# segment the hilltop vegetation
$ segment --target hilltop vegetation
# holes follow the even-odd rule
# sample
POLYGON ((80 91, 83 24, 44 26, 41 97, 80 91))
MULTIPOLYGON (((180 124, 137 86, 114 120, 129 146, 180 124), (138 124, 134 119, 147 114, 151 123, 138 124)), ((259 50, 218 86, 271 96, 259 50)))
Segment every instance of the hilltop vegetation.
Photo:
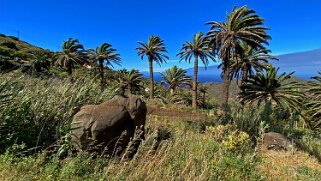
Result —
POLYGON ((7 36, 3 34, 0 34, 0 42, 3 43, 7 42, 11 42, 15 44, 18 50, 24 50, 28 51, 33 52, 41 50, 45 50, 43 48, 35 46, 36 45, 32 45, 27 42, 21 40, 14 36, 7 36))
POLYGON ((165 180, 318 180, 321 176, 321 140, 320 136, 321 122, 321 73, 315 77, 313 81, 303 83, 292 77, 292 72, 279 74, 279 69, 270 65, 269 61, 272 57, 267 47, 270 38, 264 26, 264 19, 258 16, 255 11, 244 7, 233 9, 224 22, 209 22, 210 29, 206 34, 200 33, 193 35, 193 39, 184 43, 178 54, 181 61, 194 62, 194 75, 192 79, 186 75, 186 71, 175 66, 166 70, 162 76, 164 81, 157 83, 153 80, 153 63, 162 64, 168 60, 166 42, 157 36, 151 36, 147 42, 138 42, 137 53, 140 58, 148 61, 150 72, 149 80, 143 78, 139 70, 113 70, 113 65, 121 64, 121 57, 110 43, 99 44, 96 49, 88 49, 76 39, 70 38, 63 42, 60 52, 52 52, 30 45, 13 37, 0 36, 0 109, 0 180, 157 180, 161 178, 165 180), (110 99, 116 94, 125 95, 136 94, 146 101, 148 109, 145 137, 135 157, 131 160, 103 155, 76 152, 71 143, 71 124, 73 116, 84 104, 98 104, 110 99), (203 85, 197 81, 199 59, 206 67, 209 61, 216 61, 216 56, 221 62, 223 82, 220 91, 212 83, 203 85), (288 137, 295 144, 290 150, 272 151, 262 147, 264 134, 268 132, 278 132, 288 137))

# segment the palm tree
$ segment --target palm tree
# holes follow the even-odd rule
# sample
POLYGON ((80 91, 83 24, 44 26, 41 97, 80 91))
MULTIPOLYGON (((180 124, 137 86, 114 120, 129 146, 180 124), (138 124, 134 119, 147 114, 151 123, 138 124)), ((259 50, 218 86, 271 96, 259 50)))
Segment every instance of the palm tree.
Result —
POLYGON ((29 63, 31 70, 31 72, 40 72, 44 70, 46 70, 50 67, 50 63, 52 63, 49 61, 50 55, 48 52, 42 51, 36 51, 32 53, 30 58, 29 59, 29 63))
POLYGON ((140 46, 135 49, 138 51, 138 55, 141 56, 142 61, 145 55, 148 57, 149 66, 150 78, 150 98, 154 98, 154 86, 153 67, 153 63, 154 61, 158 64, 160 65, 165 62, 166 64, 166 60, 169 57, 164 54, 165 53, 167 52, 166 47, 163 40, 162 40, 157 36, 152 36, 154 35, 150 36, 147 43, 143 43, 139 41, 137 42, 140 46))
POLYGON ((139 91, 141 87, 141 82, 143 79, 142 75, 138 70, 132 69, 131 71, 127 71, 125 68, 124 70, 120 70, 118 73, 118 86, 121 90, 122 94, 124 94, 126 89, 128 90, 129 94, 133 94, 135 91, 139 91))
POLYGON ((306 106, 308 108, 307 114, 310 115, 310 120, 312 120, 313 121, 309 121, 310 125, 310 127, 315 128, 321 128, 321 72, 319 72, 319 76, 311 77, 315 80, 309 82, 309 87, 307 91, 308 95, 310 98, 306 106))
POLYGON ((250 103, 257 102, 259 106, 263 101, 269 103, 273 102, 282 107, 289 108, 293 110, 299 111, 302 100, 302 95, 298 88, 298 84, 294 82, 289 80, 294 72, 288 74, 284 73, 277 77, 277 75, 279 68, 275 68, 271 66, 267 66, 267 69, 265 73, 261 72, 257 72, 257 74, 252 76, 247 80, 246 80, 245 84, 241 86, 242 91, 239 94, 239 98, 240 96, 242 102, 246 103, 250 103))
POLYGON ((93 61, 98 63, 99 65, 99 69, 101 80, 101 84, 102 90, 106 83, 104 75, 104 65, 109 66, 109 65, 113 67, 112 63, 119 65, 121 60, 120 55, 116 53, 117 50, 113 48, 112 49, 112 45, 107 43, 103 43, 102 45, 97 47, 95 51, 91 50, 89 50, 89 53, 93 61))
POLYGON ((249 76, 253 76, 255 72, 263 71, 268 64, 269 60, 278 60, 278 59, 270 55, 269 56, 270 51, 266 49, 262 49, 257 47, 253 47, 244 42, 239 43, 239 48, 237 48, 237 55, 236 60, 232 62, 231 67, 231 72, 230 79, 235 78, 238 80, 241 78, 241 85, 244 85, 249 76))
POLYGON ((214 60, 214 56, 213 52, 208 46, 208 41, 204 38, 203 33, 200 32, 193 36, 193 38, 192 42, 185 42, 182 47, 180 51, 177 55, 180 56, 180 61, 184 60, 190 63, 192 57, 194 57, 194 75, 193 79, 192 98, 192 106, 195 110, 197 107, 197 85, 198 65, 198 61, 199 57, 200 59, 203 63, 205 67, 208 65, 210 59, 214 60))
POLYGON ((75 39, 70 38, 63 42, 62 47, 62 51, 57 54, 58 58, 57 56, 56 64, 60 65, 67 68, 67 72, 70 78, 72 79, 72 69, 75 68, 75 65, 84 63, 84 58, 83 60, 82 54, 84 49, 82 43, 81 45, 77 39, 75 39))
POLYGON ((176 65, 171 68, 165 70, 166 74, 160 73, 162 77, 165 81, 165 83, 169 86, 171 94, 172 94, 175 92, 176 88, 182 85, 187 85, 190 83, 191 79, 190 77, 186 75, 186 73, 187 71, 181 68, 178 68, 176 65))
POLYGON ((236 58, 237 54, 236 49, 241 42, 245 42, 249 45, 253 47, 257 47, 264 48, 262 44, 268 44, 268 40, 271 37, 265 33, 269 29, 263 26, 264 19, 258 16, 255 11, 247 8, 247 6, 242 6, 244 7, 238 8, 234 7, 232 12, 227 17, 226 22, 208 22, 207 24, 211 25, 210 31, 208 32, 207 37, 211 39, 209 45, 215 50, 219 57, 222 61, 223 77, 224 82, 223 87, 223 105, 226 110, 228 103, 229 94, 230 74, 230 67, 232 63, 236 58))

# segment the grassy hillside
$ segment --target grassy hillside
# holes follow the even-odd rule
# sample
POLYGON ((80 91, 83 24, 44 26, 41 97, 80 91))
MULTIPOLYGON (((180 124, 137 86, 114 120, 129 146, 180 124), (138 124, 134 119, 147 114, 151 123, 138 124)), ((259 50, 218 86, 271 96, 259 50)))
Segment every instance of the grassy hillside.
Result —
POLYGON ((3 34, 0 33, 0 44, 4 43, 11 42, 15 44, 17 46, 18 50, 30 51, 34 51, 45 50, 41 48, 30 44, 22 40, 20 40, 16 37, 12 36, 7 36, 3 34))

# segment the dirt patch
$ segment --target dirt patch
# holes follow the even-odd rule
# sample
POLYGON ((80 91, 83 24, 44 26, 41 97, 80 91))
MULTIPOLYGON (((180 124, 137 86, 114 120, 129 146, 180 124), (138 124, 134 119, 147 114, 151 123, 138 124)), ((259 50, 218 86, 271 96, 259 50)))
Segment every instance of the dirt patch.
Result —
POLYGON ((164 108, 148 107, 148 113, 146 114, 151 115, 163 116, 170 117, 187 118, 191 118, 194 120, 206 120, 207 116, 205 114, 198 112, 188 111, 173 109, 164 108))

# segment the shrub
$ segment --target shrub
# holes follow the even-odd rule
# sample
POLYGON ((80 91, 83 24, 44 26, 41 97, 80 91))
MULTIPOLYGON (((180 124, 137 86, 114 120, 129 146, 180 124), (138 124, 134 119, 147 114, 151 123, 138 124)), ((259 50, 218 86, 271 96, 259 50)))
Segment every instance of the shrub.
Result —
POLYGON ((235 126, 231 125, 220 125, 216 127, 211 126, 207 127, 206 128, 206 133, 210 135, 214 138, 214 140, 222 144, 223 148, 228 150, 229 151, 234 151, 241 150, 245 147, 249 145, 250 141, 249 139, 249 135, 247 133, 237 130, 235 126))

